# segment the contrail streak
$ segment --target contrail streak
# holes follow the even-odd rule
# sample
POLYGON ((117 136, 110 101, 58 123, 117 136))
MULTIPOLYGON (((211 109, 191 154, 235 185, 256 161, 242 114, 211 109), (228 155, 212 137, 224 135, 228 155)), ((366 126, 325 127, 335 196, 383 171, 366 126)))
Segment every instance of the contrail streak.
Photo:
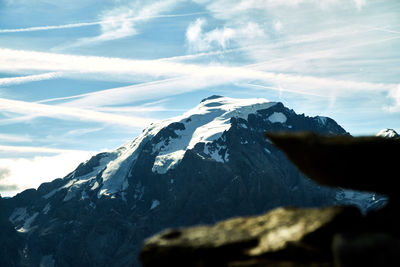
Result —
POLYGON ((63 29, 76 28, 92 26, 110 22, 125 21, 138 21, 150 19, 155 18, 165 18, 182 17, 198 15, 208 13, 206 12, 196 12, 192 13, 182 14, 177 14, 149 16, 138 17, 121 19, 120 20, 116 19, 110 20, 102 20, 90 22, 86 22, 66 24, 60 25, 42 26, 32 27, 13 29, 0 29, 0 33, 9 33, 30 32, 37 31, 54 30, 63 29))

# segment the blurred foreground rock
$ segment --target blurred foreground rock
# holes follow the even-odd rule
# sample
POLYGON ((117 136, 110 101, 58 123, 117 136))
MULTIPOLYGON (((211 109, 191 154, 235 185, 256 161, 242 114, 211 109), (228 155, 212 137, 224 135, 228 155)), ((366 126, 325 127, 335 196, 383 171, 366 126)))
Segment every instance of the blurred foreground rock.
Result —
POLYGON ((297 166, 300 171, 313 180, 323 185, 338 187, 363 191, 369 191, 381 193, 389 195, 392 202, 396 200, 399 196, 398 183, 396 178, 399 178, 398 166, 400 149, 400 139, 394 138, 372 137, 332 136, 323 136, 311 133, 283 133, 281 134, 267 134, 266 136, 279 148, 283 151, 293 163, 297 166))
POLYGON ((200 226, 188 228, 167 230, 146 240, 140 255, 140 259, 144 267, 159 266, 227 266, 231 267, 282 266, 400 266, 400 233, 399 229, 400 221, 396 216, 398 211, 397 180, 400 176, 397 169, 397 154, 400 149, 400 140, 377 137, 362 137, 358 138, 343 136, 320 136, 312 134, 268 134, 267 137, 286 153, 302 172, 321 184, 359 190, 373 191, 389 195, 390 203, 380 210, 373 211, 364 216, 354 207, 329 207, 316 209, 278 208, 264 215, 253 217, 239 217, 220 222, 213 226, 200 226))
POLYGON ((332 255, 330 249, 334 233, 339 229, 343 232, 348 232, 354 230, 348 221, 361 222, 362 216, 356 208, 345 208, 331 207, 319 209, 278 208, 264 215, 256 217, 240 217, 224 221, 212 226, 200 226, 183 229, 169 230, 148 239, 141 253, 142 266, 258 266, 259 262, 278 265, 283 263, 287 266, 310 265, 329 265, 332 261, 332 255))

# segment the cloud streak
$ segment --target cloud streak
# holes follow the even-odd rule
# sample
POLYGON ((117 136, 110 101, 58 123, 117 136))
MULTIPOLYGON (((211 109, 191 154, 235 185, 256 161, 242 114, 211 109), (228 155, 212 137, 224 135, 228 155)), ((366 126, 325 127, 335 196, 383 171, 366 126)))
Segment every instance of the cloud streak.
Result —
POLYGON ((134 21, 143 21, 151 19, 163 18, 167 18, 186 17, 206 14, 206 12, 192 12, 194 13, 178 14, 172 14, 156 15, 144 17, 128 17, 121 19, 120 18, 100 20, 96 21, 88 22, 73 23, 60 25, 38 26, 34 27, 19 28, 13 29, 0 29, 0 33, 11 33, 32 32, 41 31, 56 30, 76 28, 86 27, 100 25, 110 23, 114 23, 134 21))
MULTIPOLYGON (((78 119, 81 120, 92 121, 111 124, 115 124, 127 127, 141 128, 149 124, 154 121, 153 119, 140 117, 126 116, 95 111, 91 110, 72 107, 66 107, 55 105, 48 105, 8 99, 0 98, 0 111, 6 111, 8 112, 26 115, 31 115, 37 117, 43 116, 44 117, 51 117, 66 120, 74 120, 78 119)), ((27 118, 33 118, 32 116, 27 118)))
POLYGON ((43 153, 56 154, 69 152, 70 153, 82 152, 84 151, 78 150, 59 149, 55 148, 40 147, 24 146, 10 146, 0 145, 0 154, 3 153, 19 153, 17 154, 26 153, 43 153))
POLYGON ((41 74, 24 76, 18 77, 4 78, 0 78, 0 86, 5 86, 22 84, 24 83, 40 81, 53 79, 58 78, 62 76, 62 74, 58 72, 51 72, 49 73, 45 73, 41 74))
MULTIPOLYGON (((330 87, 361 89, 369 89, 386 87, 386 85, 363 82, 358 82, 308 76, 269 72, 259 70, 246 67, 227 66, 214 64, 186 64, 167 61, 151 60, 134 60, 89 56, 81 56, 16 50, 6 49, 0 49, 0 70, 18 71, 47 70, 60 71, 72 73, 100 73, 112 75, 122 75, 133 76, 142 75, 154 78, 161 77, 171 77, 173 82, 175 78, 185 76, 193 78, 199 77, 204 78, 222 79, 224 82, 229 81, 234 81, 242 79, 254 79, 272 82, 277 81, 291 83, 300 83, 305 86, 305 90, 319 86, 326 86, 331 85, 330 87)), ((95 95, 96 93, 86 94, 89 95, 95 95)))
POLYGON ((33 140, 30 137, 26 136, 17 135, 9 134, 1 134, 0 132, 0 141, 7 142, 30 142, 33 140))
POLYGON ((12 33, 31 32, 39 31, 56 30, 65 29, 76 28, 92 26, 101 24, 103 22, 101 21, 95 21, 93 22, 89 22, 75 23, 59 25, 45 26, 30 27, 13 29, 0 29, 0 33, 12 33))

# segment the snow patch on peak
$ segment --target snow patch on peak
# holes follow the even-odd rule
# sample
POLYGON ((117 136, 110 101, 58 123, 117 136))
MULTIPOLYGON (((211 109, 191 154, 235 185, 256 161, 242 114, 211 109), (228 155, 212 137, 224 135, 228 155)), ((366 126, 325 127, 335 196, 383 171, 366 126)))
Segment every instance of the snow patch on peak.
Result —
POLYGON ((16 230, 21 233, 25 233, 30 231, 32 228, 31 229, 31 224, 33 223, 37 216, 38 216, 39 212, 35 212, 33 215, 28 218, 25 219, 23 226, 17 229, 16 230))
POLYGON ((119 154, 116 159, 109 162, 104 170, 102 174, 102 186, 98 192, 97 197, 100 198, 103 196, 109 196, 113 197, 117 193, 123 192, 129 186, 127 178, 130 168, 137 158, 142 148, 160 129, 153 125, 148 128, 144 130, 140 136, 136 138, 132 141, 127 143, 115 151, 119 154))
POLYGON ((152 206, 151 204, 150 210, 152 210, 156 208, 160 205, 160 201, 156 199, 152 201, 152 206))
POLYGON ((204 145, 204 154, 208 155, 213 160, 222 163, 230 161, 228 159, 229 156, 226 146, 221 146, 217 144, 209 145, 212 143, 209 143, 204 145), (223 150, 225 150, 225 155, 223 154, 223 150))
POLYGON ((169 153, 160 155, 157 156, 151 171, 158 173, 159 174, 164 174, 170 169, 175 167, 180 162, 184 155, 185 151, 186 150, 176 150, 178 151, 173 151, 169 153))
MULTIPOLYGON (((161 141, 153 146, 153 153, 158 153, 153 166, 152 171, 160 174, 164 174, 169 170, 177 166, 180 162, 188 149, 193 149, 196 144, 201 143, 207 144, 212 142, 221 138, 224 132, 229 130, 231 126, 230 121, 232 117, 241 118, 247 120, 249 114, 253 114, 260 110, 269 108, 277 104, 261 98, 253 99, 236 99, 219 96, 213 96, 202 100, 200 104, 191 110, 178 117, 164 121, 159 124, 165 127, 173 123, 180 123, 184 125, 184 129, 174 130, 177 137, 165 139, 161 141)), ((217 162, 226 162, 228 157, 227 153, 223 158, 219 150, 204 152, 217 162)))
POLYGON ((27 212, 26 208, 16 208, 10 216, 9 219, 10 222, 14 224, 19 221, 25 220, 24 219, 28 216, 29 216, 27 212))
POLYGON ((395 130, 386 128, 387 129, 383 129, 379 131, 379 132, 375 135, 379 137, 390 138, 399 138, 400 136, 395 130))
POLYGON ((287 120, 287 118, 283 113, 279 112, 274 112, 273 114, 268 117, 268 120, 273 123, 285 123, 287 120))
POLYGON ((15 227, 18 232, 23 233, 29 232, 31 228, 31 225, 39 214, 40 213, 36 212, 32 215, 31 215, 27 212, 26 208, 16 208, 13 212, 9 218, 9 220, 15 227))
POLYGON ((328 118, 326 117, 321 116, 317 116, 316 118, 320 124, 325 125, 326 125, 327 121, 328 118))
POLYGON ((44 208, 43 207, 42 213, 46 215, 47 215, 51 208, 51 204, 49 203, 48 202, 44 208))

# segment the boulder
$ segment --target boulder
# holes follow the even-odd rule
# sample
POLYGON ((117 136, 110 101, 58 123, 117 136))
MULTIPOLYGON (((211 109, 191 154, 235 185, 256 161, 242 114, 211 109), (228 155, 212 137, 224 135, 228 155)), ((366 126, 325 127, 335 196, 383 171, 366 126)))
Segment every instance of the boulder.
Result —
POLYGON ((167 230, 148 239, 145 243, 140 254, 140 258, 144 267, 159 266, 259 266, 256 264, 271 264, 275 266, 309 266, 313 264, 317 266, 331 266, 333 262, 333 255, 331 251, 332 239, 337 232, 354 232, 354 222, 361 222, 363 219, 358 209, 350 207, 327 207, 318 209, 280 208, 274 210, 264 215, 253 217, 239 217, 220 222, 212 226, 199 226, 188 228, 173 229, 167 230))

